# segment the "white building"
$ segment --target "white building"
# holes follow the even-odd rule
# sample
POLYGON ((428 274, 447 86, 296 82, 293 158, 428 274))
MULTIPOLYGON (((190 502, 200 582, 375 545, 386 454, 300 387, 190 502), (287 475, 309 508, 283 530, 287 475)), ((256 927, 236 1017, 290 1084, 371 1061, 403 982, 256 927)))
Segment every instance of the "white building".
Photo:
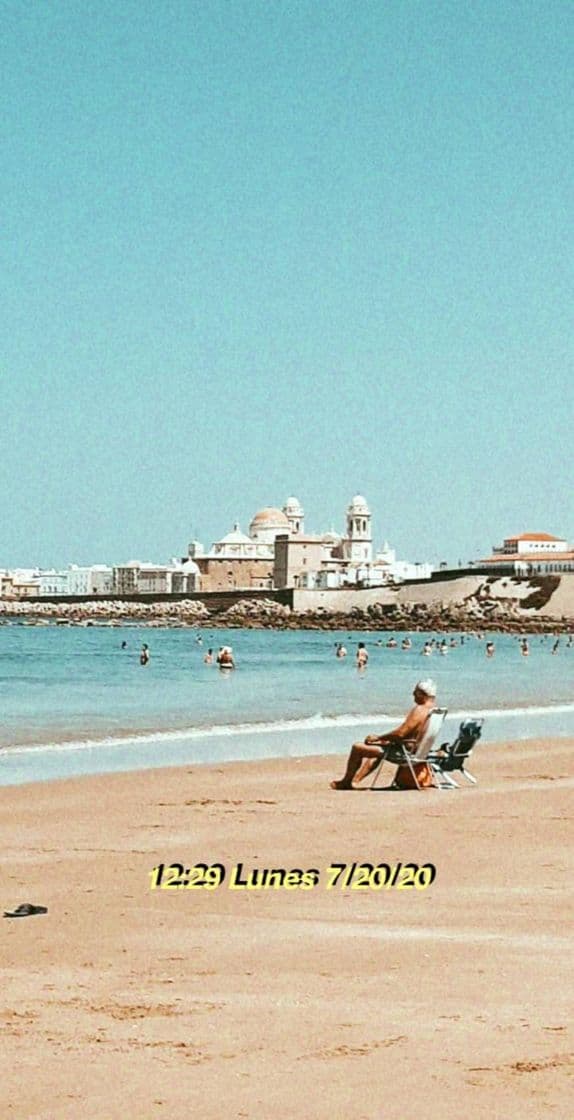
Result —
POLYGON ((38 577, 38 593, 41 597, 60 596, 64 596, 68 594, 68 574, 66 571, 48 570, 40 570, 38 577))
POLYGON ((200 575, 198 565, 190 559, 184 562, 174 561, 168 565, 153 564, 148 562, 131 561, 124 565, 119 565, 113 568, 113 592, 120 595, 191 593, 200 589, 200 575))
POLYGON ((536 554, 542 554, 546 555, 566 552, 570 549, 566 540, 544 532, 538 533, 529 532, 516 536, 512 536, 504 539, 503 546, 493 547, 493 555, 510 556, 520 556, 536 554))
POLYGON ((103 595, 111 593, 113 589, 113 569, 104 565, 97 565, 82 567, 71 564, 67 571, 67 590, 63 593, 73 596, 103 595))
POLYGON ((558 574, 562 572, 574 571, 574 551, 565 539, 543 532, 534 533, 531 532, 505 538, 502 546, 494 547, 492 555, 478 562, 480 566, 487 566, 494 571, 511 572, 517 575, 527 576, 533 574, 558 574))

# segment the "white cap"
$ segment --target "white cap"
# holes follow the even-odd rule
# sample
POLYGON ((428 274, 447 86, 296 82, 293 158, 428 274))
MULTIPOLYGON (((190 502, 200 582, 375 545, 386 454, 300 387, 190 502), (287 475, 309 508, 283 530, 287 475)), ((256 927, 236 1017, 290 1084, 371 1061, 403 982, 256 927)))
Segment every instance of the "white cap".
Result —
POLYGON ((418 682, 415 687, 430 697, 436 697, 437 691, 437 686, 435 681, 429 678, 428 678, 418 682))

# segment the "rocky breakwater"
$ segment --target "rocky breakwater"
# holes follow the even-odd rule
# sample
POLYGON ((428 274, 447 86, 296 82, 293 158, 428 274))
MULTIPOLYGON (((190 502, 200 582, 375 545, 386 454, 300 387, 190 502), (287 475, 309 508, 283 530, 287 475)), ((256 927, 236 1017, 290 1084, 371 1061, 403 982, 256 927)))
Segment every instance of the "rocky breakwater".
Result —
POLYGON ((253 628, 272 628, 276 629, 295 628, 300 628, 297 621, 301 616, 294 614, 289 607, 270 599, 255 600, 245 599, 238 602, 212 620, 209 624, 224 627, 253 628))
POLYGON ((79 603, 54 603, 37 600, 20 601, 2 600, 0 604, 0 623, 14 622, 29 625, 64 624, 73 625, 106 625, 119 626, 127 624, 158 626, 179 626, 200 625, 209 619, 209 612, 202 602, 187 600, 175 602, 130 602, 115 600, 95 600, 79 603))
POLYGON ((0 623, 19 623, 25 625, 125 625, 178 627, 261 628, 284 630, 312 629, 332 631, 342 631, 501 632, 519 633, 568 632, 574 630, 574 618, 545 615, 544 610, 556 588, 550 577, 514 587, 511 581, 486 580, 463 600, 419 602, 376 603, 342 612, 334 612, 326 608, 297 612, 273 599, 241 599, 226 610, 211 608, 208 596, 205 602, 193 600, 150 602, 109 600, 95 600, 79 603, 51 603, 40 600, 16 601, 0 601, 0 623))
POLYGON ((471 596, 466 601, 450 604, 405 602, 401 604, 373 604, 363 608, 356 607, 346 612, 335 613, 325 609, 294 613, 287 607, 269 600, 243 600, 211 621, 209 625, 244 628, 300 629, 372 631, 469 632, 499 632, 520 633, 569 632, 574 628, 574 620, 547 617, 532 608, 524 610, 519 602, 509 598, 500 600, 491 596, 486 588, 481 594, 471 596))

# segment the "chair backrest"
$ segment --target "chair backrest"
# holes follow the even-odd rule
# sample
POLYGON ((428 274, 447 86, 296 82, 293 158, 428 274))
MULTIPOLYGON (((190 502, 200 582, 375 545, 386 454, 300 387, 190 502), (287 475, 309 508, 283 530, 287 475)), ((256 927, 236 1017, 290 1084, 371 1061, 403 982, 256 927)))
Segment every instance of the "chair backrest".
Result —
POLYGON ((413 757, 421 761, 426 759, 432 748, 446 718, 448 709, 444 708, 434 708, 429 715, 424 731, 415 751, 413 757))
POLYGON ((468 757, 476 743, 481 738, 483 718, 479 717, 480 718, 465 720, 461 722, 456 738, 450 746, 448 752, 450 757, 459 761, 468 757))

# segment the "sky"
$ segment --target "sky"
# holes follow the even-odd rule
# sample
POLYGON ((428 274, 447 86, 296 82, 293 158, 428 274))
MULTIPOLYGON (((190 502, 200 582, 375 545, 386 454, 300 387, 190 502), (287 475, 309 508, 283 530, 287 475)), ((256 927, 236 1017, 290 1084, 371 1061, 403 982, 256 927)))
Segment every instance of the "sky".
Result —
POLYGON ((343 529, 345 509, 355 492, 364 493, 372 510, 375 545, 388 538, 402 559, 462 562, 487 555, 506 535, 544 530, 574 539, 573 432, 573 77, 574 7, 569 0, 432 1, 248 0, 0 1, 0 401, 0 567, 165 560, 184 554, 192 537, 210 545, 238 521, 245 531, 255 510, 297 496, 305 508, 307 530, 343 529))

